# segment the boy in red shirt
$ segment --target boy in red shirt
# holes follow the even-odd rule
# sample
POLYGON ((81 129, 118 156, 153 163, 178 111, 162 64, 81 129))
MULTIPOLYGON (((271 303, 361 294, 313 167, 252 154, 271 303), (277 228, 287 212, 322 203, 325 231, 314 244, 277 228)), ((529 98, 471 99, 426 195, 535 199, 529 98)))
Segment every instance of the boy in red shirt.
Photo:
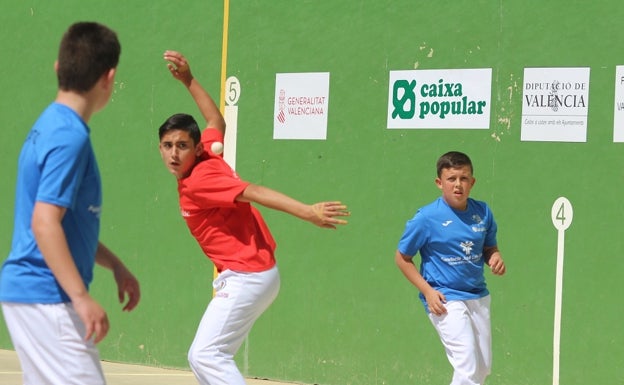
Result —
POLYGON ((250 204, 254 202, 275 210, 280 210, 324 228, 335 228, 348 222, 338 217, 348 216, 347 207, 338 201, 322 202, 311 205, 305 204, 274 190, 241 180, 219 154, 212 153, 212 142, 223 142, 226 123, 212 98, 193 77, 187 60, 177 51, 165 51, 164 58, 172 75, 186 86, 206 121, 207 126, 202 135, 194 118, 186 114, 173 114, 159 129, 160 151, 164 164, 178 180, 181 213, 205 254, 210 258, 219 273, 213 284, 215 293, 201 321, 188 355, 190 366, 200 384, 221 385, 246 385, 235 363, 234 356, 256 320, 274 300, 279 290, 280 279, 274 256, 275 242, 259 211, 250 204))

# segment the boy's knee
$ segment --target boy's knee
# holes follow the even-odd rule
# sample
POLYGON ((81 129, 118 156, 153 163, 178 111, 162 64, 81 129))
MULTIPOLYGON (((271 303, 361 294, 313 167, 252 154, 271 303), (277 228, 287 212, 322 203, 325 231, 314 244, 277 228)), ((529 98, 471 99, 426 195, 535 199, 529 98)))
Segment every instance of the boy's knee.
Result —
POLYGON ((194 368, 212 366, 218 365, 218 363, 224 360, 228 359, 228 355, 218 349, 214 347, 208 347, 210 348, 196 349, 191 348, 188 352, 187 358, 190 365, 194 368))
POLYGON ((191 349, 188 351, 187 358, 189 363, 192 368, 196 368, 199 366, 204 366, 211 361, 209 352, 205 350, 199 350, 191 349))

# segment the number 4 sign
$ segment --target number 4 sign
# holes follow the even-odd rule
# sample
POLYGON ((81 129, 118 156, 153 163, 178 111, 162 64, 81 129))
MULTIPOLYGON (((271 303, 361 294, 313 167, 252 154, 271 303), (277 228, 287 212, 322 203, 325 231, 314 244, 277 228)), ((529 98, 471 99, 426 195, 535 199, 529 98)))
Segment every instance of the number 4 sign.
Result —
POLYGON ((560 345, 561 327, 562 297, 563 279, 564 245, 565 231, 571 224, 573 217, 573 211, 572 206, 568 199, 564 197, 558 197, 554 203, 551 210, 552 221, 554 226, 558 231, 557 261, 556 266, 555 310, 554 323, 553 352, 553 385, 559 385, 559 380, 560 345))

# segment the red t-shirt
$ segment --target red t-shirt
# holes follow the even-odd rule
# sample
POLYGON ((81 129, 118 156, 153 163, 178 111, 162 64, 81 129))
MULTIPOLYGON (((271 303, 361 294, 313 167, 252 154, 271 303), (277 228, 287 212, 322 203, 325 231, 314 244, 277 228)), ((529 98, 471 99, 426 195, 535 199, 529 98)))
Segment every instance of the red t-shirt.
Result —
POLYGON ((212 142, 218 141, 223 142, 223 137, 219 131, 214 129, 206 129, 202 135, 202 141, 205 150, 203 158, 195 166, 189 176, 178 181, 181 213, 193 235, 206 255, 210 258, 219 272, 227 269, 246 272, 256 272, 268 270, 275 265, 274 251, 276 244, 267 226, 258 210, 248 203, 235 200, 250 183, 241 180, 221 156, 213 154, 210 150, 212 142))

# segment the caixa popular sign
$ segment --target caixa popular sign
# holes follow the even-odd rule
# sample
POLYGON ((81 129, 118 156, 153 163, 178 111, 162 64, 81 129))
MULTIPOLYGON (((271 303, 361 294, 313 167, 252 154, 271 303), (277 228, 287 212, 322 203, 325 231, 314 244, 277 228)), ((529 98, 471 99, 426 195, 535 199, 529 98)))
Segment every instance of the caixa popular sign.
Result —
POLYGON ((430 128, 488 129, 490 124, 491 68, 479 69, 416 70, 390 71, 387 125, 388 129, 405 128, 409 129, 430 128))

